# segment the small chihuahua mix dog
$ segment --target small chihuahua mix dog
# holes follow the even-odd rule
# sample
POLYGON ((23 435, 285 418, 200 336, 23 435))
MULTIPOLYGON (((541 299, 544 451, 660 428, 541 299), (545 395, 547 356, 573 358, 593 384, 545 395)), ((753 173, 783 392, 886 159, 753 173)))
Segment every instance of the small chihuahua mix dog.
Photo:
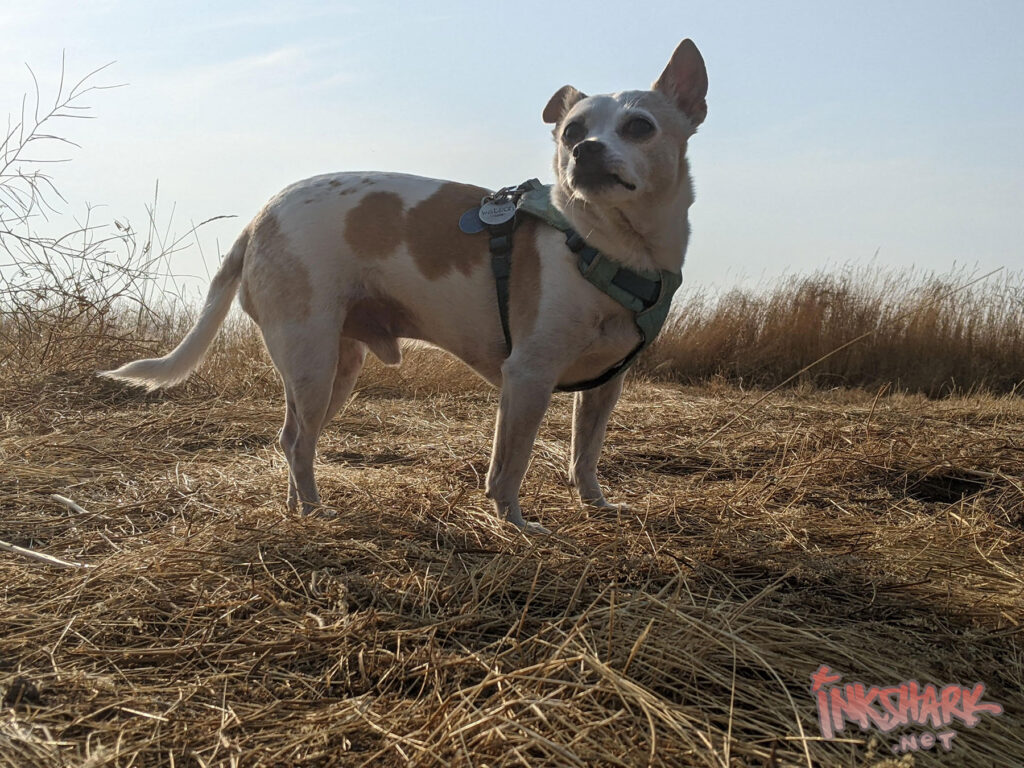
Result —
MULTIPOLYGON (((163 358, 136 361, 102 375, 154 389, 182 382, 199 363, 238 293, 243 310, 258 324, 270 355, 285 384, 286 413, 280 441, 289 465, 288 507, 309 513, 321 505, 314 477, 315 447, 320 433, 348 400, 368 350, 388 365, 401 363, 400 339, 418 339, 449 351, 502 391, 485 490, 500 517, 527 531, 544 532, 543 526, 525 521, 517 498, 537 432, 555 387, 597 377, 631 354, 641 337, 632 312, 586 280, 561 231, 531 216, 518 227, 512 249, 507 308, 511 350, 506 347, 486 238, 459 231, 460 215, 490 193, 476 186, 399 174, 370 172, 321 175, 292 185, 273 198, 242 231, 212 281, 199 320, 177 347, 163 358)), ((680 272, 689 239, 688 210, 694 198, 686 155, 687 143, 706 116, 707 73, 698 48, 687 38, 677 48, 651 90, 588 96, 568 84, 557 91, 542 111, 544 122, 554 125, 556 182, 550 193, 551 203, 588 244, 629 270, 680 272)), ((608 506, 595 473, 609 415, 621 392, 621 373, 598 387, 575 393, 569 474, 584 504, 608 506)))

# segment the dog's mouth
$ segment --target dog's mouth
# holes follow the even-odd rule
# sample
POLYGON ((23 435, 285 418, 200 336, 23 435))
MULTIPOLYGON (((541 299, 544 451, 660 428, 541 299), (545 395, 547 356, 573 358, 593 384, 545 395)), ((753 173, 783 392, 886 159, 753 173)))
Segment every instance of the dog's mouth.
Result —
POLYGON ((611 174, 615 182, 630 191, 635 191, 637 186, 626 181, 616 174, 611 174))
POLYGON ((578 189, 589 191, 597 191, 611 187, 622 187, 629 191, 636 191, 636 185, 627 181, 614 172, 602 171, 582 170, 578 166, 573 176, 573 183, 578 189))

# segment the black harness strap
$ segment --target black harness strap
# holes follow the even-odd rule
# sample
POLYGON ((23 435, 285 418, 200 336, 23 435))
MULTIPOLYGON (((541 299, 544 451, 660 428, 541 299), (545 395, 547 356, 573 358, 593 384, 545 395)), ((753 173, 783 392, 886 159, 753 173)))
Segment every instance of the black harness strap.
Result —
POLYGON ((492 270, 494 275, 499 312, 507 351, 510 352, 512 347, 509 322, 509 283, 511 267, 512 233, 514 225, 514 220, 505 224, 489 228, 491 236, 489 243, 492 270))
MULTIPOLYGON (((511 270, 511 257, 514 229, 517 221, 517 217, 499 225, 488 225, 492 272, 494 276, 498 308, 507 352, 511 353, 512 345, 509 321, 509 285, 511 270)), ((658 300, 661 288, 660 282, 647 279, 629 270, 619 269, 611 282, 636 297, 648 308, 658 300)), ((581 382, 556 387, 556 391, 565 392, 585 391, 601 386, 628 368, 636 356, 646 345, 646 340, 642 338, 640 342, 627 356, 597 377, 581 382)), ((599 254, 597 250, 587 245, 581 236, 572 229, 566 232, 567 246, 574 252, 585 266, 589 266, 599 254)))
MULTIPOLYGON (((581 274, 606 294, 633 312, 641 338, 640 343, 624 358, 597 377, 583 382, 556 387, 556 391, 573 392, 591 389, 603 385, 624 371, 657 334, 678 281, 663 294, 665 272, 657 279, 652 279, 605 258, 566 223, 551 222, 551 216, 544 213, 550 205, 538 212, 532 192, 544 189, 535 179, 516 187, 506 187, 484 200, 500 204, 511 200, 518 207, 523 199, 525 211, 565 231, 567 247, 576 254, 581 274), (655 324, 647 321, 663 297, 665 308, 655 324)), ((511 258, 514 230, 518 222, 517 214, 499 224, 486 223, 485 218, 500 218, 506 211, 498 209, 498 216, 483 216, 483 202, 481 208, 468 211, 460 222, 460 228, 469 234, 487 228, 490 236, 489 246, 499 312, 507 353, 511 354, 512 344, 509 320, 511 258)))
MULTIPOLYGON (((653 305, 659 297, 661 288, 660 281, 648 279, 630 270, 619 268, 611 282, 631 295, 638 298, 647 306, 653 305)), ((585 266, 590 266, 599 253, 595 248, 588 246, 580 235, 573 230, 567 230, 566 235, 566 244, 579 258, 585 266)))
MULTIPOLYGON (((640 299, 646 308, 653 305, 659 297, 661 288, 660 282, 650 280, 630 271, 619 269, 613 278, 612 283, 640 299)), ((642 337, 640 343, 624 358, 599 376, 589 380, 568 385, 557 386, 555 391, 566 392, 573 392, 589 390, 603 385, 628 368, 633 360, 646 345, 646 340, 642 337)), ((566 232, 566 243, 584 265, 590 266, 599 255, 599 251, 586 243, 578 233, 571 229, 566 232)))

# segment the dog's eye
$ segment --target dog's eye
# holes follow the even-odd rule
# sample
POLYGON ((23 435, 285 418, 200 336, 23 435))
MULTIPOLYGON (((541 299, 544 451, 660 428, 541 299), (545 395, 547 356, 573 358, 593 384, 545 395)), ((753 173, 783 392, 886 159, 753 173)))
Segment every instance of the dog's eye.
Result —
POLYGON ((627 138, 635 140, 645 139, 654 133, 655 129, 654 125, 648 120, 642 117, 634 117, 624 124, 620 132, 627 138))
POLYGON ((570 146, 574 146, 586 137, 586 130, 582 123, 577 121, 573 121, 566 126, 562 133, 563 141, 570 146))

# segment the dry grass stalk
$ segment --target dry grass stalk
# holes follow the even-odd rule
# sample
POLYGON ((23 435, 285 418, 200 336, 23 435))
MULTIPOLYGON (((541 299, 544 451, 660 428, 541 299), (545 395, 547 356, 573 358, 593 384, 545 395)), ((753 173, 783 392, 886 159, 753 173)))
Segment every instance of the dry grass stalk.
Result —
POLYGON ((893 766, 892 739, 850 727, 832 742, 819 737, 809 678, 822 662, 868 684, 982 682, 1006 712, 958 735, 952 754, 917 753, 915 765, 1020 766, 1024 752, 1024 533, 1024 405, 1019 397, 978 394, 1012 391, 1024 377, 1018 277, 937 302, 942 283, 845 276, 796 279, 766 294, 729 294, 714 303, 695 296, 645 361, 648 378, 712 382, 693 390, 634 376, 610 426, 602 479, 629 510, 580 509, 565 484, 569 403, 558 397, 538 441, 523 493, 524 505, 556 535, 528 540, 492 519, 482 489, 496 398, 460 365, 429 350, 413 350, 401 371, 370 364, 352 404, 321 441, 319 474, 325 501, 342 512, 335 521, 297 518, 283 511, 285 469, 275 441, 282 408, 278 380, 250 323, 234 321, 191 382, 167 394, 140 394, 94 378, 91 370, 170 347, 188 322, 187 312, 163 310, 151 275, 181 240, 160 240, 151 215, 151 237, 109 259, 109 244, 68 254, 29 234, 25 275, 0 287, 0 538, 21 550, 56 552, 98 567, 52 571, 13 557, 0 558, 0 767, 176 765, 893 766), (790 391, 751 397, 728 383, 774 385, 861 333, 872 337, 815 367, 790 391), (836 383, 871 385, 869 392, 814 389, 836 383), (900 391, 955 395, 936 402, 900 391))
POLYGON ((696 383, 716 378, 755 387, 773 387, 818 360, 799 380, 819 386, 855 386, 873 388, 889 383, 897 388, 934 395, 982 390, 1000 393, 1015 391, 1024 381, 1024 280, 1019 273, 1004 274, 971 286, 974 277, 963 272, 942 276, 879 269, 873 266, 792 278, 778 282, 762 292, 733 291, 714 298, 696 292, 683 297, 675 322, 666 329, 642 364, 645 372, 660 379, 696 383))
POLYGON ((17 546, 4 541, 0 540, 0 551, 6 551, 42 563, 64 568, 81 569, 88 569, 96 566, 63 560, 54 556, 17 546))
POLYGON ((39 688, 38 701, 0 709, 0 765, 372 765, 883 765, 891 739, 848 728, 837 742, 820 739, 809 676, 823 662, 867 683, 982 681, 1007 712, 960 733, 950 756, 917 754, 920 765, 1009 766, 1024 752, 1020 628, 1024 622, 1024 453, 1024 406, 1016 397, 928 400, 918 396, 800 390, 773 394, 698 450, 702 438, 730 421, 746 395, 731 388, 693 389, 634 381, 612 421, 602 478, 631 511, 598 512, 577 507, 565 485, 569 401, 559 398, 541 434, 523 494, 531 513, 557 531, 551 538, 524 539, 491 519, 482 490, 495 396, 455 377, 435 352, 413 350, 408 371, 376 370, 322 443, 319 471, 326 501, 343 513, 334 521, 290 517, 283 511, 284 466, 276 445, 281 396, 253 370, 216 369, 167 396, 132 393, 86 376, 7 377, 0 386, 7 427, 0 442, 0 534, 9 542, 99 564, 91 571, 46 572, 13 558, 0 560, 0 689, 22 676, 39 688), (54 510, 48 495, 74 496, 82 512, 54 510), (414 397, 406 382, 415 371, 423 382, 414 397))

